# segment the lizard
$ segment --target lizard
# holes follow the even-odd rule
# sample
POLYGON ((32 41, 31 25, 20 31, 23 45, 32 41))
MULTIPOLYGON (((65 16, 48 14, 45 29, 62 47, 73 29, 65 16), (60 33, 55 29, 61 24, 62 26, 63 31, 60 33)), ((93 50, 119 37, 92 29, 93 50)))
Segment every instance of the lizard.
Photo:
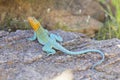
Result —
POLYGON ((28 21, 32 28, 33 28, 34 33, 35 34, 31 37, 27 39, 33 41, 37 39, 39 43, 43 45, 42 50, 48 54, 49 55, 51 55, 52 53, 52 55, 56 53, 55 49, 56 50, 58 50, 66 54, 73 55, 77 55, 84 54, 90 52, 94 52, 99 53, 102 57, 102 59, 94 64, 93 65, 91 68, 93 71, 95 67, 103 62, 105 58, 105 56, 103 52, 99 50, 95 49, 90 49, 74 52, 70 51, 65 48, 61 45, 60 44, 59 42, 63 41, 62 37, 60 35, 51 33, 51 35, 48 31, 48 30, 43 28, 40 23, 36 18, 32 17, 28 17, 28 21))

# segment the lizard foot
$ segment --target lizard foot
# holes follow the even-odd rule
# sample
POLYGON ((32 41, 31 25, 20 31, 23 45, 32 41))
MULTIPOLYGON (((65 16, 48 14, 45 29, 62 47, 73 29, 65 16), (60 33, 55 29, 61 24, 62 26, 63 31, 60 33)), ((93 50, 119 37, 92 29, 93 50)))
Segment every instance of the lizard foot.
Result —
POLYGON ((63 38, 58 34, 52 34, 54 33, 50 34, 50 38, 54 40, 56 40, 60 42, 64 41, 63 40, 63 38))
POLYGON ((48 53, 47 56, 51 56, 55 54, 56 53, 48 53))
POLYGON ((33 41, 37 39, 36 33, 34 31, 34 36, 30 37, 31 38, 27 38, 27 40, 33 41))

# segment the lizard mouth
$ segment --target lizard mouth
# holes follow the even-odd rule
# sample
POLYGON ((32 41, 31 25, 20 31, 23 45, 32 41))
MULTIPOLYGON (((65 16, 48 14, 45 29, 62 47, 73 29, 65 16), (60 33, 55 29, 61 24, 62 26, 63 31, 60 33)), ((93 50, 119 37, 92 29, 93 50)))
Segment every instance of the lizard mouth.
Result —
POLYGON ((28 21, 35 32, 36 31, 37 31, 40 26, 39 20, 38 22, 34 17, 28 17, 28 21))

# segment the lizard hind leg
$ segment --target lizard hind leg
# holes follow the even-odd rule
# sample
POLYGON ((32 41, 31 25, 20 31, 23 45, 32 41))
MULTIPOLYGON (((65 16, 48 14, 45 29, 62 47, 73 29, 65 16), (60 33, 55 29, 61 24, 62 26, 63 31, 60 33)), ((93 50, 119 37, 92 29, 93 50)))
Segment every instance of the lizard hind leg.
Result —
POLYGON ((56 34, 58 35, 51 33, 50 36, 50 38, 56 41, 56 40, 61 42, 62 40, 63 42, 63 39, 60 35, 56 34))
POLYGON ((42 49, 44 51, 49 55, 47 56, 55 54, 57 52, 53 49, 52 48, 52 47, 49 43, 45 45, 44 46, 42 49))

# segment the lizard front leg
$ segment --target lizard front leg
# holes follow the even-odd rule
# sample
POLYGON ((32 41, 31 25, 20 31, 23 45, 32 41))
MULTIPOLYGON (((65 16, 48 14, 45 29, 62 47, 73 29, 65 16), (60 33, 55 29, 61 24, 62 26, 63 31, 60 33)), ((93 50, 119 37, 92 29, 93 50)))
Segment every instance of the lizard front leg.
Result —
POLYGON ((28 40, 33 41, 37 39, 36 33, 34 31, 34 35, 32 37, 28 38, 28 40))
POLYGON ((62 40, 63 42, 63 38, 59 35, 58 34, 56 35, 52 33, 51 32, 50 37, 51 39, 56 41, 56 40, 61 42, 62 40))

